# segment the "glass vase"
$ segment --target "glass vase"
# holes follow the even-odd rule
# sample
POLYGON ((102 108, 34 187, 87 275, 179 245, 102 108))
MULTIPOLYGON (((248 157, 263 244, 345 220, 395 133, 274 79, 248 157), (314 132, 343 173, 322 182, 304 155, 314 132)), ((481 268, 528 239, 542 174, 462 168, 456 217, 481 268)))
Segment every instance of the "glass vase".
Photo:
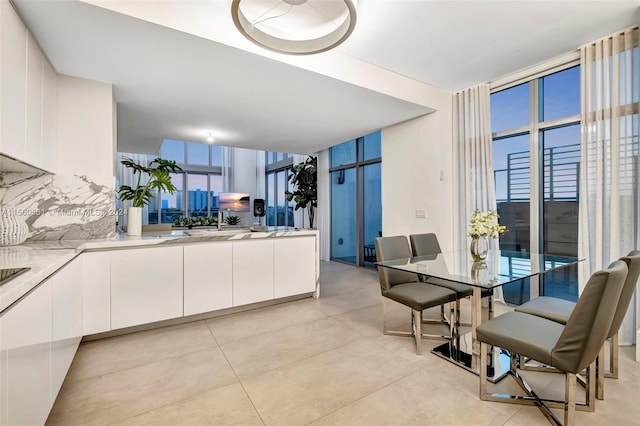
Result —
POLYGON ((482 261, 486 259, 488 251, 488 241, 486 237, 481 236, 479 237, 472 237, 470 248, 470 252, 474 261, 482 261))

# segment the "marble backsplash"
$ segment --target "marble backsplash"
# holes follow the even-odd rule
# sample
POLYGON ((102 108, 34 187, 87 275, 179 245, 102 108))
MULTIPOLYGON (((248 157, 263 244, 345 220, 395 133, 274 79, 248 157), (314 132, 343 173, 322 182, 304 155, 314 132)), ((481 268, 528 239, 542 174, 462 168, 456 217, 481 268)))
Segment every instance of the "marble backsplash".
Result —
POLYGON ((27 241, 59 240, 64 239, 82 240, 100 238, 109 238, 115 235, 117 212, 115 208, 115 192, 113 188, 95 183, 85 176, 71 176, 34 172, 0 172, 0 208, 14 208, 18 215, 22 216, 29 228, 29 235, 27 241))

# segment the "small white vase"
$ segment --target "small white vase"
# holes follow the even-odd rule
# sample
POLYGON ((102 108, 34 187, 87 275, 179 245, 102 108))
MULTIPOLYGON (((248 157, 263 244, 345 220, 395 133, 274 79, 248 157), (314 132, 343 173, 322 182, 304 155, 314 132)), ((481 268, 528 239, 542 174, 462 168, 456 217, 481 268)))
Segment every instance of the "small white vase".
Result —
POLYGON ((142 232, 142 207, 129 207, 127 213, 127 234, 131 236, 140 236, 142 232))
POLYGON ((21 216, 17 215, 15 209, 3 207, 0 207, 0 245, 6 246, 7 245, 14 245, 19 244, 25 241, 28 235, 28 226, 21 216))

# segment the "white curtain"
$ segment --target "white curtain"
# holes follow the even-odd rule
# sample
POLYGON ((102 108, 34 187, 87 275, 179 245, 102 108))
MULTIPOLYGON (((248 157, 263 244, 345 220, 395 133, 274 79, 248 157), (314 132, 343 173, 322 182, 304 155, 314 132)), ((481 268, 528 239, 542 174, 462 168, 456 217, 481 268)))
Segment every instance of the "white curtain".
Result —
MULTIPOLYGON (((490 90, 489 85, 484 84, 455 93, 453 101, 453 156, 454 166, 453 189, 458 192, 454 196, 454 249, 463 250, 469 248, 470 240, 468 234, 468 223, 470 216, 474 210, 488 211, 497 209, 493 169, 491 121, 490 106, 490 90)), ((504 302, 502 291, 499 287, 494 290, 494 299, 504 302)), ((497 248, 497 241, 489 241, 490 247, 497 248)), ((494 262, 498 261, 496 252, 494 262)))
MULTIPOLYGON (((586 258, 580 271, 580 291, 592 272, 607 267, 609 263, 639 247, 640 237, 639 192, 640 174, 638 151, 639 97, 638 81, 640 68, 638 50, 640 37, 638 27, 588 45, 581 48, 582 119, 579 222, 579 256, 586 258)), ((638 290, 636 290, 636 303, 632 303, 619 332, 620 345, 630 345, 634 343, 636 330, 640 328, 640 319, 637 312, 640 302, 638 290)))
POLYGON ((469 219, 472 212, 477 209, 483 211, 496 210, 496 198, 493 171, 490 105, 490 91, 489 86, 485 84, 461 91, 454 95, 453 108, 453 133, 454 183, 453 188, 458 191, 454 196, 454 247, 459 250, 468 247, 470 242, 467 232, 469 219))
POLYGON ((222 192, 230 192, 232 189, 232 181, 233 159, 233 148, 224 146, 222 148, 222 179, 223 187, 222 192))
POLYGON ((318 152, 318 206, 316 212, 316 220, 320 238, 319 242, 320 260, 330 261, 330 249, 331 241, 330 237, 331 215, 330 206, 331 208, 330 189, 331 182, 329 169, 330 167, 330 160, 329 149, 318 152))
POLYGON ((265 151, 256 151, 256 179, 255 198, 265 199, 266 177, 265 172, 266 164, 265 151))
MULTIPOLYGON (((148 157, 146 154, 126 153, 118 152, 116 177, 118 181, 117 186, 124 185, 133 186, 136 184, 138 176, 136 176, 134 181, 133 170, 122 165, 121 160, 125 158, 130 158, 135 162, 145 167, 148 166, 148 157)), ((142 224, 148 224, 148 206, 144 206, 142 212, 142 224)), ((120 201, 120 211, 124 212, 127 208, 131 206, 131 201, 120 201)), ((118 223, 122 225, 126 224, 126 219, 120 214, 118 218, 118 223)), ((147 176, 143 174, 141 180, 141 184, 145 184, 147 181, 147 176)))

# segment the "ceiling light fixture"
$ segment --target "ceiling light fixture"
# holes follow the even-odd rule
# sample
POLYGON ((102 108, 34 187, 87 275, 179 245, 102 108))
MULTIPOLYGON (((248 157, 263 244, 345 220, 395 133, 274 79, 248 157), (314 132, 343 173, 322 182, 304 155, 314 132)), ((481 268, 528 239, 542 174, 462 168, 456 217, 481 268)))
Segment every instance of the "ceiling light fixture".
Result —
POLYGON ((247 39, 264 48, 281 53, 300 55, 320 53, 331 49, 343 43, 353 31, 356 23, 356 0, 232 0, 231 11, 234 23, 237 28, 247 39))
POLYGON ((214 138, 212 133, 208 133, 207 138, 208 139, 206 139, 208 143, 212 143, 214 142, 214 138))

